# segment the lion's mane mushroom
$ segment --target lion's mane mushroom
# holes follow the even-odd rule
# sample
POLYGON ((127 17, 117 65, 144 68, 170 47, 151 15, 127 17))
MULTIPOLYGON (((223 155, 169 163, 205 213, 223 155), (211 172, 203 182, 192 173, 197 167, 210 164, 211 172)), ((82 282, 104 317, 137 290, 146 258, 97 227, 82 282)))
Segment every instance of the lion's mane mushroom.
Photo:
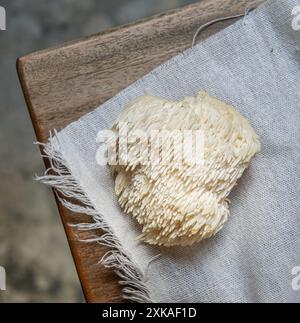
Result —
MULTIPOLYGON (((117 135, 121 135, 121 127, 126 127, 128 138, 136 136, 137 131, 142 131, 150 137, 151 131, 176 130, 178 136, 186 130, 199 130, 204 136, 203 157, 203 162, 191 164, 184 162, 174 164, 174 149, 168 149, 164 154, 173 154, 168 163, 162 163, 150 158, 146 148, 136 153, 141 142, 128 139, 127 156, 122 156, 123 152, 118 148, 118 164, 111 166, 115 181, 115 189, 120 205, 125 212, 131 214, 142 227, 142 233, 138 238, 150 244, 169 246, 179 245, 184 246, 211 237, 221 229, 228 218, 229 212, 229 204, 228 195, 248 165, 253 156, 261 149, 258 137, 246 119, 231 106, 200 91, 196 97, 189 97, 179 101, 171 101, 147 95, 140 97, 128 105, 121 113, 112 128, 117 135), (141 154, 143 158, 141 163, 141 154)), ((160 136, 161 145, 158 153, 162 153, 163 141, 167 140, 168 136, 160 136)), ((153 145, 146 140, 148 146, 153 145)))

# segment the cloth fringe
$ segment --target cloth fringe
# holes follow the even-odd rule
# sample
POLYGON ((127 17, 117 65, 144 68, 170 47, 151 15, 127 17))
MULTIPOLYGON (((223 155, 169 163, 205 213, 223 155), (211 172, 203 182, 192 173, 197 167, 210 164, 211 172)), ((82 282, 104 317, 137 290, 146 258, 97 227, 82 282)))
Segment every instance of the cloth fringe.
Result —
POLYGON ((50 166, 45 172, 43 176, 35 176, 35 180, 50 186, 55 190, 59 199, 63 206, 75 213, 85 214, 91 217, 93 223, 68 224, 79 230, 84 230, 91 231, 97 229, 101 229, 104 231, 102 235, 94 238, 83 240, 85 242, 95 242, 113 249, 105 254, 99 262, 102 265, 106 268, 112 268, 117 274, 120 279, 119 283, 123 286, 122 291, 122 297, 127 300, 135 302, 152 302, 149 295, 149 291, 145 283, 145 278, 143 274, 136 265, 125 252, 117 238, 110 227, 106 222, 103 215, 98 213, 87 196, 71 173, 61 151, 61 147, 56 131, 51 133, 47 144, 36 142, 41 147, 43 152, 42 157, 46 158, 49 162, 50 166), (75 203, 69 201, 71 198, 75 203))

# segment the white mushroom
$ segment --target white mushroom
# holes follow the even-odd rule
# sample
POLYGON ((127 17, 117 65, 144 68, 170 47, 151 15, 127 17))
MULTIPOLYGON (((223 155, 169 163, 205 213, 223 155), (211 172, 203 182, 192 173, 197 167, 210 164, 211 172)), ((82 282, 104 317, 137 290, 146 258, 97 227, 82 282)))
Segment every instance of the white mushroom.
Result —
POLYGON ((119 164, 111 166, 115 179, 115 189, 120 204, 124 211, 131 214, 142 227, 142 233, 138 238, 150 244, 169 246, 178 245, 185 246, 210 237, 219 231, 227 220, 229 213, 229 205, 228 195, 248 165, 253 156, 261 149, 258 137, 246 119, 231 106, 214 98, 203 92, 199 92, 196 97, 189 97, 177 102, 163 99, 147 95, 140 97, 126 107, 119 116, 112 129, 119 137, 118 144, 126 126, 126 135, 128 139, 127 151, 127 157, 119 146, 117 151, 119 164), (185 130, 201 133, 203 138, 202 155, 203 160, 199 163, 190 163, 183 159, 177 158, 186 146, 195 151, 196 144, 194 140, 183 141, 185 130), (164 146, 170 138, 162 132, 175 133, 176 145, 171 146, 164 146), (136 140, 138 132, 147 134, 136 140), (162 162, 162 153, 167 158, 168 162, 162 162), (159 149, 153 152, 155 143, 159 149))

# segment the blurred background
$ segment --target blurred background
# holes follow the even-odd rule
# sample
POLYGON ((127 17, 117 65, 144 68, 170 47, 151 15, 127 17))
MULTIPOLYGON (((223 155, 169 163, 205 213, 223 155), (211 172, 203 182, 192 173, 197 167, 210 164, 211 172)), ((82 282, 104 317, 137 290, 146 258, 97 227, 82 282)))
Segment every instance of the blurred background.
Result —
POLYGON ((82 292, 52 193, 50 189, 33 181, 34 173, 41 174, 44 169, 37 147, 32 144, 35 138, 31 123, 19 84, 15 67, 16 57, 69 40, 94 33, 147 16, 195 2, 195 0, 31 0, 0 0, 0 6, 6 7, 7 31, 0 31, 0 266, 5 267, 7 276, 6 283, 6 291, 0 291, 0 302, 84 302, 82 292))

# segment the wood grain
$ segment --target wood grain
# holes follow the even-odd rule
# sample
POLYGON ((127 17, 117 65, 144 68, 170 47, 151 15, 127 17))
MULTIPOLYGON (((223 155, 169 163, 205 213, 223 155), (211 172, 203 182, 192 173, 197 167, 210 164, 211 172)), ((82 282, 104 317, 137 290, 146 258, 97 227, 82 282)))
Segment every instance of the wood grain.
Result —
MULTIPOLYGON (((46 143, 50 129, 61 129, 104 102, 163 62, 191 46, 193 36, 197 28, 201 25, 216 18, 243 13, 246 6, 255 7, 264 0, 203 0, 198 3, 149 18, 85 38, 31 54, 18 59, 17 64, 18 73, 27 105, 38 140, 46 143)), ((108 248, 95 244, 88 244, 77 241, 89 237, 91 233, 75 231, 66 223, 89 220, 85 215, 75 214, 66 209, 57 201, 59 210, 87 302, 121 302, 120 290, 116 275, 111 271, 99 267, 97 263, 108 248)), ((225 22, 217 23, 201 32, 197 41, 202 40, 233 23, 235 19, 225 22)))

